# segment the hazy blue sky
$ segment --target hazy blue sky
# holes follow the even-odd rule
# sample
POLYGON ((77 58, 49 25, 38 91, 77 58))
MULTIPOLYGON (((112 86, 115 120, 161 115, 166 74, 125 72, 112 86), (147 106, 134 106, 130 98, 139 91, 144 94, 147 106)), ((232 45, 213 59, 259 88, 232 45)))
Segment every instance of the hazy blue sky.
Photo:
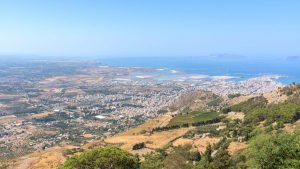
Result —
POLYGON ((101 0, 0 0, 0 54, 27 55, 33 54, 38 55, 50 55, 65 56, 69 55, 84 56, 192 56, 205 55, 213 53, 224 53, 248 55, 263 54, 288 55, 300 55, 300 0, 294 0, 101 0))

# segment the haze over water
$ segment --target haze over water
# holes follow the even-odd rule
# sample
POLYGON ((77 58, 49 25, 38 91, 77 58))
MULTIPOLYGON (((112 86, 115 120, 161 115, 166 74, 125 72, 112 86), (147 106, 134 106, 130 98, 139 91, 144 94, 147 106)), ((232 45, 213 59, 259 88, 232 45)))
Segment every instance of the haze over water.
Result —
POLYGON ((240 77, 236 80, 242 80, 254 77, 266 75, 278 75, 285 76, 276 80, 284 84, 289 84, 293 82, 300 82, 300 58, 295 56, 291 57, 251 57, 229 56, 210 56, 208 57, 149 57, 128 57, 124 58, 112 57, 99 59, 100 62, 111 65, 116 66, 136 67, 159 68, 168 68, 173 70, 177 70, 185 73, 192 74, 202 74, 214 76, 236 76, 240 77))

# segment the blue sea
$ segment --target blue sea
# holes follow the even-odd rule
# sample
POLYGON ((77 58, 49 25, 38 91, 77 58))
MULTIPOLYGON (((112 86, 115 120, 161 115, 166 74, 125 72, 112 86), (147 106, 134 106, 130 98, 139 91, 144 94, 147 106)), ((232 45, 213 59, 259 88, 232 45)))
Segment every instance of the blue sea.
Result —
POLYGON ((239 76, 238 80, 242 80, 254 77, 266 75, 280 75, 285 77, 276 80, 284 84, 289 84, 293 82, 300 83, 300 57, 292 56, 294 57, 256 57, 224 56, 209 56, 207 57, 118 57, 111 57, 103 58, 99 59, 99 62, 110 65, 115 66, 135 67, 158 68, 166 68, 179 71, 190 74, 203 74, 213 76, 239 76))

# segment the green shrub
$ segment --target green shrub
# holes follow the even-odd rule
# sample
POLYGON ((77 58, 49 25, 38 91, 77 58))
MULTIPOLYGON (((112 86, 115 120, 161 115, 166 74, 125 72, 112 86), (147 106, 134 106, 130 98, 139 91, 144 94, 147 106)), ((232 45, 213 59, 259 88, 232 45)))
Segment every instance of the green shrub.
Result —
POLYGON ((76 155, 68 159, 60 169, 135 169, 139 168, 139 166, 138 157, 132 155, 127 152, 116 147, 104 147, 102 148, 97 148, 87 152, 84 152, 78 155, 76 155))
POLYGON ((249 168, 273 169, 279 169, 283 168, 296 169, 300 168, 300 134, 299 132, 292 134, 282 132, 275 135, 267 134, 262 134, 258 136, 250 142, 250 147, 247 151, 246 155, 247 159, 247 164, 249 168))
POLYGON ((144 160, 141 164, 141 169, 162 169, 164 167, 164 163, 163 161, 165 156, 161 154, 153 153, 149 153, 151 154, 147 154, 144 156, 144 160))

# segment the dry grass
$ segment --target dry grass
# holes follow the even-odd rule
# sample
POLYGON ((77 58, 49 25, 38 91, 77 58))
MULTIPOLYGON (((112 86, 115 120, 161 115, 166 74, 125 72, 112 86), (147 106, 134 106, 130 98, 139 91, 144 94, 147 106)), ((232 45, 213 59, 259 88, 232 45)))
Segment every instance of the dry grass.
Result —
POLYGON ((125 136, 139 134, 144 131, 150 131, 154 128, 157 127, 161 127, 167 125, 168 123, 171 119, 172 118, 170 114, 166 114, 166 115, 161 116, 147 121, 141 125, 135 128, 130 129, 115 136, 120 136, 124 135, 125 136))
POLYGON ((111 144, 116 144, 121 145, 120 147, 132 153, 143 154, 148 152, 152 149, 161 148, 163 147, 172 141, 186 133, 189 129, 188 128, 184 128, 173 130, 168 131, 156 132, 152 134, 145 134, 145 132, 150 131, 154 128, 159 126, 161 127, 167 125, 171 118, 172 118, 170 113, 167 113, 167 114, 157 118, 146 121, 145 123, 135 128, 130 129, 117 135, 110 138, 104 140, 106 143, 111 144), (141 142, 145 142, 147 148, 143 150, 137 150, 133 151, 132 148, 133 145, 141 142))
POLYGON ((18 118, 14 115, 8 115, 6 116, 0 116, 0 120, 5 120, 18 118))
POLYGON ((188 139, 184 138, 180 138, 176 140, 173 142, 173 146, 182 146, 186 144, 190 144, 194 147, 201 153, 203 153, 206 149, 206 147, 210 144, 212 145, 220 141, 222 139, 217 137, 212 137, 204 136, 206 137, 198 138, 188 139))
MULTIPOLYGON (((192 128, 182 128, 168 131, 156 132, 150 134, 146 132, 151 130, 153 128, 167 125, 171 118, 171 114, 166 114, 166 115, 150 120, 139 126, 135 128, 130 129, 126 131, 104 140, 94 141, 86 144, 81 148, 87 149, 102 146, 109 144, 119 145, 123 149, 128 151, 134 154, 142 155, 150 152, 158 148, 162 148, 172 142, 174 146, 177 146, 187 144, 193 144, 200 152, 204 152, 208 144, 212 144, 218 142, 221 138, 214 138, 206 137, 194 139, 189 139, 179 138, 192 128), (146 148, 138 150, 132 150, 133 145, 142 142, 146 142, 146 148)), ((75 148, 72 146, 56 146, 43 151, 36 152, 30 155, 23 157, 19 158, 16 163, 13 167, 13 169, 52 169, 56 168, 64 162, 67 158, 62 153, 67 149, 75 148)), ((84 136, 90 137, 90 135, 86 135, 84 136)))
POLYGON ((177 147, 178 146, 182 146, 188 144, 193 144, 194 140, 192 139, 182 138, 180 138, 178 139, 173 142, 173 146, 177 147))
POLYGON ((292 133, 298 128, 300 128, 300 120, 296 121, 295 123, 291 124, 292 123, 285 124, 283 130, 288 131, 286 132, 292 133))
POLYGON ((243 120, 245 115, 243 112, 230 112, 228 113, 226 118, 228 118, 232 120, 237 119, 243 120))
POLYGON ((63 164, 63 163, 66 159, 65 155, 64 157, 63 154, 64 150, 74 148, 73 146, 63 146, 65 147, 56 146, 43 151, 36 152, 30 155, 22 157, 19 159, 18 159, 16 163, 11 169, 57 169, 59 165, 63 164))
POLYGON ((210 137, 206 136, 206 137, 199 138, 194 140, 194 146, 196 146, 199 152, 202 153, 206 150, 206 147, 210 144, 212 145, 220 141, 222 139, 218 137, 210 137))
POLYGON ((213 144, 218 142, 222 138, 211 137, 207 137, 188 139, 182 138, 180 137, 192 128, 183 128, 172 130, 159 132, 155 132, 152 134, 147 135, 142 131, 147 131, 153 128, 165 123, 166 119, 168 121, 170 120, 170 116, 166 115, 155 119, 150 120, 141 125, 137 127, 124 132, 110 138, 104 140, 106 144, 111 144, 120 145, 121 148, 130 152, 134 154, 138 154, 141 155, 154 150, 152 149, 162 148, 170 143, 174 146, 178 146, 188 144, 192 144, 200 152, 204 152, 206 148, 209 144, 213 144), (139 150, 132 150, 133 145, 142 142, 146 142, 146 148, 139 150))
POLYGON ((235 153, 236 152, 246 149, 248 146, 247 144, 240 142, 231 142, 228 148, 228 150, 231 155, 235 153))
POLYGON ((97 136, 98 135, 88 134, 85 134, 81 135, 82 137, 87 138, 93 138, 97 136))
POLYGON ((263 95, 268 101, 269 105, 271 103, 281 103, 287 100, 288 98, 288 96, 283 94, 281 94, 283 93, 279 91, 281 90, 274 90, 274 91, 267 93, 263 95))
POLYGON ((40 118, 45 117, 49 115, 54 114, 54 112, 43 112, 41 113, 35 114, 30 117, 35 118, 40 118))
POLYGON ((66 76, 57 76, 49 78, 43 80, 38 83, 43 84, 47 84, 52 83, 58 81, 64 81, 68 79, 68 77, 66 76))
POLYGON ((98 76, 92 75, 75 75, 73 76, 58 76, 45 79, 39 82, 39 84, 46 85, 53 84, 55 85, 60 83, 69 82, 77 84, 84 83, 86 83, 93 84, 101 82, 103 79, 103 78, 98 76))
POLYGON ((121 135, 118 135, 111 138, 106 139, 105 142, 111 144, 121 144, 121 148, 122 148, 128 151, 133 152, 132 149, 133 145, 138 143, 145 142, 147 147, 153 149, 161 148, 163 147, 173 140, 181 136, 186 133, 189 129, 185 128, 181 128, 183 129, 170 130, 170 131, 157 132, 150 135, 137 134, 133 135, 134 134, 129 134, 132 132, 127 132, 127 134, 122 133, 121 135))
MULTIPOLYGON (((148 153, 153 152, 153 150, 148 148, 142 148, 144 149, 135 150, 131 150, 131 153, 134 154, 139 154, 137 155, 141 156, 148 153)), ((143 157, 141 157, 141 160, 143 160, 143 157)))
POLYGON ((103 126, 107 123, 99 121, 95 121, 89 120, 91 121, 87 121, 87 123, 84 123, 84 126, 87 127, 96 127, 103 126))
POLYGON ((226 100, 229 105, 233 105, 246 101, 251 98, 259 95, 248 95, 246 96, 241 96, 230 99, 226 99, 226 100))
POLYGON ((1 116, 0 119, 0 124, 5 124, 15 122, 21 122, 22 120, 13 115, 9 115, 7 116, 1 116))

